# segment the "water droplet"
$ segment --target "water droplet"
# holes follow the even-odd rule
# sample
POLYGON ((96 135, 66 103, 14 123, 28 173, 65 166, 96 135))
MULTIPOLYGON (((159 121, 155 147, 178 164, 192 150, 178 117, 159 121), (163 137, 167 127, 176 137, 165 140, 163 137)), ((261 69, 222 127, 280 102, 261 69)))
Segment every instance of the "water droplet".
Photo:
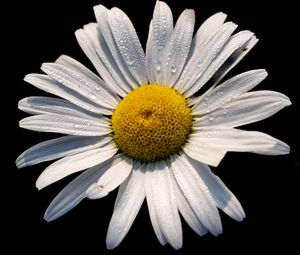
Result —
POLYGON ((96 95, 92 92, 88 94, 88 97, 93 100, 96 100, 96 95))
POLYGON ((177 72, 177 67, 176 66, 172 66, 171 69, 171 73, 174 74, 177 72))
POLYGON ((133 59, 128 58, 127 61, 126 61, 129 66, 130 66, 134 65, 136 61, 133 59))
POLYGON ((161 62, 158 60, 156 60, 155 63, 155 68, 157 72, 160 72, 161 70, 161 62))
POLYGON ((158 50, 162 50, 164 47, 164 46, 160 41, 160 45, 159 43, 157 47, 158 50))

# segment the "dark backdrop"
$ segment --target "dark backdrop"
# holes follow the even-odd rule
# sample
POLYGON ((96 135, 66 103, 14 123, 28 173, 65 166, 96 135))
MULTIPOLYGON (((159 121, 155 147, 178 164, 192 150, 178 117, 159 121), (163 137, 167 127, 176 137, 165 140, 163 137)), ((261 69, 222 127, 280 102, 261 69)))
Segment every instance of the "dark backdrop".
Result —
POLYGON ((213 169, 241 201, 247 216, 243 223, 238 223, 221 213, 224 233, 218 237, 211 236, 199 237, 183 222, 184 242, 183 249, 176 252, 168 245, 164 247, 159 244, 152 229, 145 203, 127 236, 118 248, 112 251, 105 250, 105 239, 107 228, 112 213, 116 190, 103 199, 94 201, 85 200, 68 214, 51 223, 46 223, 43 219, 43 214, 49 203, 63 187, 75 177, 75 174, 38 192, 34 185, 37 177, 48 164, 47 163, 19 170, 14 167, 14 160, 25 149, 41 141, 55 137, 55 135, 18 129, 18 121, 27 115, 16 109, 17 101, 27 96, 47 94, 22 81, 26 73, 39 72, 40 65, 44 62, 54 61, 60 54, 67 54, 77 59, 93 70, 91 64, 78 46, 74 36, 75 30, 94 20, 92 7, 100 3, 110 8, 116 6, 124 10, 134 23, 143 45, 145 45, 155 0, 147 1, 80 0, 74 1, 59 0, 43 1, 26 0, 28 1, 14 1, 1 10, 8 15, 3 22, 2 39, 4 46, 2 50, 2 63, 5 67, 1 76, 8 79, 3 83, 2 102, 6 102, 2 112, 3 119, 2 126, 8 129, 3 132, 4 149, 1 160, 6 163, 2 170, 2 212, 6 215, 2 218, 4 241, 9 250, 3 254, 23 253, 28 254, 126 254, 134 252, 138 253, 171 254, 190 254, 224 252, 239 252, 284 249, 286 253, 291 250, 297 249, 296 242, 299 224, 297 204, 299 200, 300 155, 298 129, 299 131, 299 99, 297 79, 299 64, 294 62, 298 55, 296 6, 292 6, 293 1, 261 1, 203 0, 167 1, 176 18, 184 8, 196 9, 197 27, 210 15, 218 11, 222 11, 228 14, 228 19, 240 24, 238 29, 249 29, 255 32, 260 42, 229 76, 249 69, 266 68, 270 76, 257 88, 274 90, 287 94, 294 104, 269 119, 246 127, 248 129, 264 131, 288 143, 291 147, 291 154, 287 156, 270 157, 243 153, 229 153, 217 169, 213 169))

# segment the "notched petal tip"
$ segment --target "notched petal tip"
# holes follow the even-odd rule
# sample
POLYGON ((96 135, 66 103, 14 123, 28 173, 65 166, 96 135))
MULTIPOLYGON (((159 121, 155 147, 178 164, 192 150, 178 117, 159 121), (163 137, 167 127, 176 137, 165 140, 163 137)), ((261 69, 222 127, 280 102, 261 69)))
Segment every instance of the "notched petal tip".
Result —
POLYGON ((292 105, 292 104, 291 100, 287 97, 286 99, 281 102, 284 107, 286 107, 292 105))
POLYGON ((31 83, 31 81, 34 77, 36 74, 34 73, 29 73, 31 74, 26 74, 23 79, 25 82, 31 83))
POLYGON ((41 182, 39 178, 38 178, 35 184, 35 185, 38 190, 39 191, 45 187, 46 186, 42 183, 41 182))
POLYGON ((55 213, 54 215, 50 209, 50 211, 47 209, 44 214, 43 218, 46 222, 50 222, 55 220, 59 217, 55 217, 55 213))
POLYGON ((287 144, 281 141, 281 142, 276 145, 280 147, 279 151, 280 149, 280 154, 277 155, 286 155, 290 153, 290 146, 287 144))
POLYGON ((261 77, 262 80, 266 78, 268 75, 268 73, 266 69, 258 69, 255 71, 257 71, 256 75, 261 77))
POLYGON ((17 168, 20 169, 25 167, 26 165, 25 164, 25 160, 22 154, 16 159, 15 163, 17 168))

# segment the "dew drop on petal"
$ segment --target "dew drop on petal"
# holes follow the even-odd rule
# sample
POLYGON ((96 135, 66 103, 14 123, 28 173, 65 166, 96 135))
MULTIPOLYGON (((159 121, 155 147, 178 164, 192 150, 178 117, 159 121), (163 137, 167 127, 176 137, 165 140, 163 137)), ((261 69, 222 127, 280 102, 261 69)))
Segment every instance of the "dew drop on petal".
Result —
POLYGON ((160 72, 161 70, 161 62, 158 60, 156 60, 155 63, 155 68, 157 72, 160 72))
POLYGON ((171 69, 171 73, 174 74, 177 72, 177 67, 176 66, 172 66, 171 69))
POLYGON ((95 100, 96 100, 96 95, 95 94, 91 92, 88 96, 89 96, 90 99, 95 100))

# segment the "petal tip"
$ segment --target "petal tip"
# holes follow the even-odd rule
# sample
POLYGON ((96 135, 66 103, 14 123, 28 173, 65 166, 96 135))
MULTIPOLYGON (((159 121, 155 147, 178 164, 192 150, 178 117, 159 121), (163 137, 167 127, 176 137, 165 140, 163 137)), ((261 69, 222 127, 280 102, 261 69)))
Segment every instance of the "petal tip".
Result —
POLYGON ((117 247, 119 243, 114 239, 116 238, 112 238, 107 236, 106 242, 106 246, 108 250, 111 250, 117 247))
POLYGON ((52 213, 51 210, 47 209, 45 213, 44 212, 44 216, 43 218, 46 222, 50 222, 56 219, 57 217, 54 216, 56 215, 52 213))
POLYGON ((39 177, 36 182, 35 184, 36 188, 40 191, 42 189, 47 186, 43 180, 39 177))
POLYGON ((15 162, 17 168, 20 169, 25 167, 26 166, 24 160, 24 158, 17 158, 17 160, 15 162))

